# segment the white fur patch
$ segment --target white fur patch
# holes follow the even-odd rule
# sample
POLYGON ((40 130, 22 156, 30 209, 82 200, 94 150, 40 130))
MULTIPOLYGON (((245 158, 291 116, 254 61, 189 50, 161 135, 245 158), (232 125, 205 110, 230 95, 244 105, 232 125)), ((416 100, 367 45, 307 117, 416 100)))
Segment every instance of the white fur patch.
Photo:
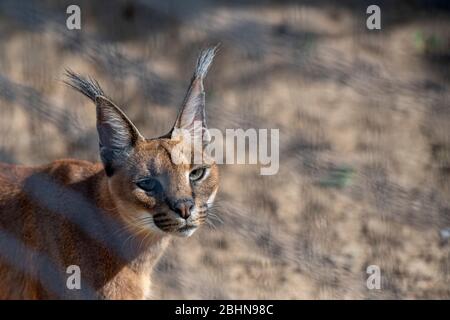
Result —
POLYGON ((207 201, 207 204, 208 208, 211 207, 215 199, 216 194, 217 194, 218 189, 217 187, 209 197, 207 201))
POLYGON ((179 233, 179 235, 181 235, 183 237, 190 237, 197 229, 198 228, 194 228, 192 229, 186 230, 179 233))

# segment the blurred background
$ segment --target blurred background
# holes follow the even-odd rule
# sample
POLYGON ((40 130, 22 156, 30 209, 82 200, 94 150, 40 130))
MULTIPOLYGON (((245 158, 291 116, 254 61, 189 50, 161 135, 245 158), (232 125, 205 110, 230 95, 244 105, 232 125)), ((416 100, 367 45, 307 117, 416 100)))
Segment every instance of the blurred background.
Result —
POLYGON ((219 218, 212 221, 216 227, 205 227, 189 239, 176 239, 160 262, 154 275, 154 299, 247 299, 450 298, 450 19, 448 1, 376 1, 381 9, 381 30, 368 30, 366 9, 373 1, 207 1, 170 0, 24 1, 0 0, 0 161, 33 165, 69 157, 99 161, 94 107, 91 102, 62 83, 65 67, 97 78, 107 94, 119 104, 147 137, 157 136, 170 130, 189 82, 200 49, 220 42, 222 46, 206 81, 208 124, 215 128, 278 128, 280 132, 280 170, 276 176, 261 176, 256 165, 221 165, 221 187, 214 210, 219 218), (68 30, 66 8, 73 3, 81 7, 81 30, 68 30), (378 265, 381 271, 381 290, 369 290, 366 285, 368 265, 378 265))

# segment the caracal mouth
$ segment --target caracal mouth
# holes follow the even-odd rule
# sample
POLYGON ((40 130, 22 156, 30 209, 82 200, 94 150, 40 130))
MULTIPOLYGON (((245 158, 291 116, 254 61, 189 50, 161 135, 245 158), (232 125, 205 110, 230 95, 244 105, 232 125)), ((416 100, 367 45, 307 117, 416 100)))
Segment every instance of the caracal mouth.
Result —
POLYGON ((165 221, 155 220, 152 216, 150 226, 152 230, 156 229, 161 232, 168 235, 173 235, 179 237, 189 237, 198 229, 199 225, 186 220, 180 218, 167 222, 167 218, 163 219, 165 221))
POLYGON ((176 236, 181 237, 189 237, 197 230, 198 226, 192 225, 184 225, 184 226, 179 228, 175 231, 172 233, 176 236))

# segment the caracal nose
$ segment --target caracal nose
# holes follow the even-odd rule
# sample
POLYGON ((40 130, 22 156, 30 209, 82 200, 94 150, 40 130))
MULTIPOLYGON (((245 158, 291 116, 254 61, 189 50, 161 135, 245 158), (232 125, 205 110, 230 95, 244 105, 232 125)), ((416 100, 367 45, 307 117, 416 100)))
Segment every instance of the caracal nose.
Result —
POLYGON ((179 214, 182 218, 187 219, 190 217, 192 209, 193 209, 194 205, 194 204, 193 200, 189 199, 183 199, 185 200, 177 201, 177 202, 174 207, 174 211, 179 214))

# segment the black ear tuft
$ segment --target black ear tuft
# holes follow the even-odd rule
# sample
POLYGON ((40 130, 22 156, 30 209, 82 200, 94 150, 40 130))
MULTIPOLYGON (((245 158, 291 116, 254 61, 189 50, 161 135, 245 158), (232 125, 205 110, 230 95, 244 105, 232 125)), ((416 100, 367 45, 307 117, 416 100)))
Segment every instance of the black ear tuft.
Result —
POLYGON ((95 79, 90 77, 84 77, 76 73, 69 69, 66 69, 66 74, 67 80, 64 80, 63 82, 92 100, 94 103, 97 96, 105 96, 103 90, 95 79))
POLYGON ((197 61, 197 66, 194 74, 194 78, 203 78, 205 77, 214 58, 219 48, 219 44, 214 47, 208 48, 202 51, 197 61))
POLYGON ((99 138, 100 156, 104 165, 106 174, 112 176, 116 167, 124 163, 131 151, 135 146, 138 140, 144 139, 132 122, 128 118, 122 110, 106 97, 98 82, 93 78, 81 76, 70 70, 66 70, 66 75, 68 80, 64 82, 96 103, 97 115, 97 129, 99 138))
POLYGON ((209 136, 206 124, 205 99, 205 95, 203 81, 210 67, 218 49, 218 45, 214 47, 209 48, 202 51, 198 59, 195 71, 186 95, 176 121, 173 129, 172 130, 172 136, 177 135, 178 134, 176 129, 184 129, 190 131, 192 135, 202 135, 199 137, 193 137, 194 139, 209 140, 209 136), (194 129, 194 125, 196 122, 201 123, 201 130, 194 129))

